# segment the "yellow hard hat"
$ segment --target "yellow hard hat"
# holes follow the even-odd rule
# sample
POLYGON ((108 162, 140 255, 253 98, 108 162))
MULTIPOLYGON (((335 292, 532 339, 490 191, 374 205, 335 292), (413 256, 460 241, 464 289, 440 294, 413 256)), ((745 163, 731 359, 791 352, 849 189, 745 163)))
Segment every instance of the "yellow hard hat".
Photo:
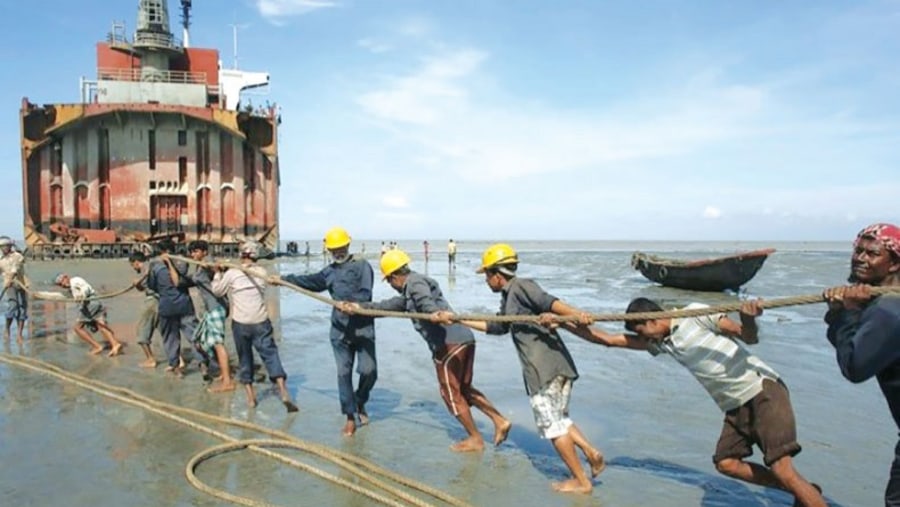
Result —
POLYGON ((351 239, 347 231, 340 227, 333 227, 326 232, 324 240, 326 248, 330 250, 338 249, 350 245, 351 239))
POLYGON ((487 248, 482 255, 482 266, 475 271, 478 273, 483 273, 488 269, 504 265, 515 264, 519 263, 516 251, 510 245, 502 243, 497 243, 487 248))
POLYGON ((400 268, 409 264, 411 260, 407 254, 401 250, 396 249, 394 250, 389 250, 381 257, 380 264, 381 271, 385 279, 400 268))

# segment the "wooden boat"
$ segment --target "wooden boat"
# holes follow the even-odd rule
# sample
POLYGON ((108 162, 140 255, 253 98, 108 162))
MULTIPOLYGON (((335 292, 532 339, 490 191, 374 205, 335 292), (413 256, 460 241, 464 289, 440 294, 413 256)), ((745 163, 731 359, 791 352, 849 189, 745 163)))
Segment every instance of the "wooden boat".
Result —
POLYGON ((638 252, 633 253, 631 261, 633 268, 640 271, 643 276, 665 286, 698 291, 710 291, 737 290, 754 277, 769 255, 775 251, 774 249, 760 249, 722 257, 697 260, 687 260, 667 259, 638 252))

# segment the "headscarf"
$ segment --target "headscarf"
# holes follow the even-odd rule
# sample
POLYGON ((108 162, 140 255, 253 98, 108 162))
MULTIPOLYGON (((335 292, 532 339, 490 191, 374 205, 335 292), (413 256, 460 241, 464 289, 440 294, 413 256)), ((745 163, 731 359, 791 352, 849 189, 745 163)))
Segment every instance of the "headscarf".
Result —
POLYGON ((61 284, 62 280, 67 276, 65 273, 58 273, 55 277, 53 282, 57 285, 61 284))
POLYGON ((858 234, 854 243, 854 250, 860 243, 863 238, 873 239, 879 241, 898 258, 900 258, 900 228, 892 224, 884 223, 876 223, 865 228, 858 234))

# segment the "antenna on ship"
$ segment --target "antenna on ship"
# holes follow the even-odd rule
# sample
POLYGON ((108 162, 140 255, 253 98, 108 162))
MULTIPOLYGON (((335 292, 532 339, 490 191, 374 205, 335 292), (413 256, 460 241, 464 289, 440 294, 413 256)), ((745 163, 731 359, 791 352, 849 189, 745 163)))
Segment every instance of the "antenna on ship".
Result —
POLYGON ((192 0, 181 0, 181 6, 182 10, 181 14, 183 33, 183 47, 190 47, 189 35, 190 17, 190 12, 192 5, 192 0))
POLYGON ((243 28, 247 26, 246 24, 239 24, 233 23, 228 25, 232 27, 233 35, 233 69, 236 70, 238 69, 238 29, 243 28))

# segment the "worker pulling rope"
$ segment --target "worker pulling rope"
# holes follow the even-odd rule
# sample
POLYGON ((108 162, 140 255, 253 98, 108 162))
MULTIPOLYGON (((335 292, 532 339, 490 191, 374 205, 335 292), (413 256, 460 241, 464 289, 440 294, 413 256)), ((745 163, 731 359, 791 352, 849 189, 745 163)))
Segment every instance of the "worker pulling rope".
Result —
MULTIPOLYGON (((589 314, 594 322, 639 321, 668 318, 692 317, 740 311, 742 301, 703 308, 675 310, 659 312, 647 312, 596 314, 589 314)), ((826 301, 821 293, 780 298, 760 301, 759 306, 764 309, 821 303, 826 301)), ((538 322, 541 316, 529 315, 508 315, 504 316, 487 314, 461 314, 454 314, 454 320, 459 321, 465 320, 495 322, 538 322)), ((287 287, 336 308, 340 306, 339 302, 285 281, 276 276, 267 277, 268 283, 287 287)), ((431 319, 431 314, 422 313, 359 309, 355 314, 374 317, 387 317, 421 319, 431 319)), ((229 263, 212 263, 171 255, 170 258, 205 267, 220 267, 248 272, 243 266, 229 263)), ((892 294, 900 294, 900 287, 885 286, 872 288, 872 295, 892 294)), ((553 319, 557 322, 576 322, 581 320, 581 316, 557 316, 553 319)))
POLYGON ((121 387, 116 387, 69 372, 57 366, 36 359, 0 353, 0 362, 53 377, 115 400, 140 408, 225 441, 225 445, 219 445, 196 454, 187 464, 185 472, 187 480, 195 487, 218 498, 240 504, 255 507, 272 505, 260 501, 227 493, 204 484, 196 477, 195 472, 200 463, 216 455, 238 449, 245 449, 267 456, 365 496, 385 505, 400 507, 409 506, 428 507, 432 505, 385 481, 389 481, 422 493, 449 505, 465 507, 469 504, 446 493, 409 478, 382 468, 360 457, 300 439, 290 434, 256 425, 158 401, 121 387), (364 481, 392 496, 387 496, 369 487, 364 487, 310 465, 271 451, 265 447, 289 448, 305 452, 331 462, 364 481), (183 415, 191 416, 213 422, 258 432, 274 438, 261 440, 241 440, 191 420, 183 415))
MULTIPOLYGON (((653 312, 588 314, 594 322, 639 321, 658 319, 693 317, 739 311, 743 303, 739 301, 709 307, 653 312)), ((823 294, 808 294, 759 301, 760 308, 767 309, 813 304, 825 302, 823 294)), ((517 315, 467 314, 461 313, 453 315, 455 321, 467 320, 493 322, 538 322, 541 316, 529 315, 517 315)), ((271 276, 266 279, 268 283, 289 288, 321 302, 337 308, 342 303, 285 281, 276 276, 271 276)), ((359 309, 355 313, 363 316, 421 319, 431 319, 431 314, 379 310, 359 309)), ((35 299, 65 302, 83 302, 56 292, 34 291, 24 284, 17 282, 20 286, 35 299)), ((204 267, 219 267, 239 270, 250 274, 246 268, 238 264, 200 261, 179 256, 169 256, 169 258, 204 267)), ((884 286, 871 288, 872 295, 900 295, 900 287, 892 286, 884 286)), ((109 293, 95 295, 90 299, 104 299, 116 297, 126 293, 134 288, 134 283, 122 289, 109 293)), ((580 316, 555 316, 553 320, 557 322, 576 322, 582 320, 580 316)))

